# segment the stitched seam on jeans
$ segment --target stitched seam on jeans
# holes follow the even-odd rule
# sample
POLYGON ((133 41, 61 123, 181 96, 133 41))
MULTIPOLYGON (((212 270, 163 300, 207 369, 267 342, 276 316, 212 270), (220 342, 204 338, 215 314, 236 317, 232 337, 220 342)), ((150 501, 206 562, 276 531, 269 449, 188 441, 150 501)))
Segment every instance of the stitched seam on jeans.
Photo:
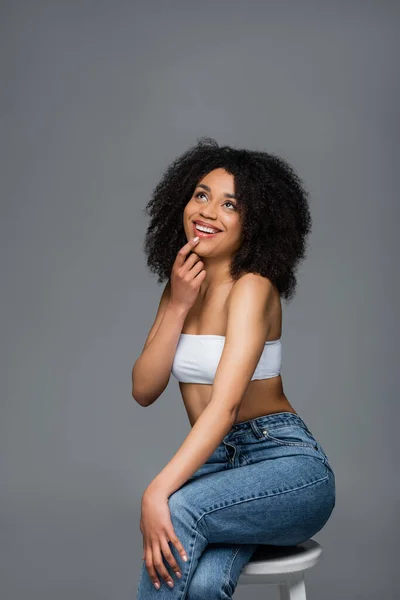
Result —
POLYGON ((196 522, 196 528, 199 521, 205 516, 212 513, 222 509, 231 507, 242 503, 260 499, 262 498, 280 495, 293 492, 310 486, 315 484, 319 482, 326 481, 330 478, 328 472, 325 476, 310 483, 294 488, 287 490, 281 491, 271 494, 263 494, 259 496, 253 497, 244 498, 238 501, 234 502, 230 504, 224 504, 223 506, 212 509, 203 513, 196 522))
POLYGON ((246 464, 242 466, 246 466, 251 464, 251 463, 243 452, 240 452, 240 455, 238 456, 242 457, 245 463, 246 464))
POLYGON ((293 446, 311 448, 316 449, 314 444, 311 442, 294 442, 287 440, 282 440, 278 438, 271 436, 267 433, 268 434, 264 434, 264 439, 268 439, 274 442, 284 446, 293 446))
POLYGON ((236 551, 234 553, 229 563, 228 562, 228 567, 225 573, 225 575, 223 583, 223 588, 227 589, 229 592, 230 578, 231 572, 233 563, 234 563, 236 557, 243 545, 244 544, 240 544, 236 551))
POLYGON ((207 540, 199 531, 197 527, 199 519, 195 524, 196 536, 195 534, 192 550, 192 556, 190 556, 190 551, 185 548, 187 551, 188 560, 189 564, 189 568, 182 595, 179 598, 181 599, 185 597, 188 585, 189 580, 189 576, 192 568, 194 551, 195 551, 195 547, 197 539, 198 536, 203 537, 203 538, 207 543, 207 540))

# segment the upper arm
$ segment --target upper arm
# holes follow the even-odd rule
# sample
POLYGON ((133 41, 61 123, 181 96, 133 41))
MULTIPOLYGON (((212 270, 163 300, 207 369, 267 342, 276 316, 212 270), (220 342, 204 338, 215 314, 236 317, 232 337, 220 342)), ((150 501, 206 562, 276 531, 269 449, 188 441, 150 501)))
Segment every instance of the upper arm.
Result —
POLYGON ((248 273, 241 277, 234 285, 231 291, 228 303, 228 321, 224 347, 213 383, 212 402, 222 402, 229 409, 238 410, 243 397, 263 351, 269 327, 268 310, 273 292, 272 284, 269 279, 253 273, 248 273))
POLYGON ((170 292, 171 288, 170 279, 168 281, 165 286, 160 299, 158 308, 156 316, 153 324, 150 330, 144 345, 142 352, 148 345, 151 341, 155 335, 163 318, 166 308, 170 298, 170 292))

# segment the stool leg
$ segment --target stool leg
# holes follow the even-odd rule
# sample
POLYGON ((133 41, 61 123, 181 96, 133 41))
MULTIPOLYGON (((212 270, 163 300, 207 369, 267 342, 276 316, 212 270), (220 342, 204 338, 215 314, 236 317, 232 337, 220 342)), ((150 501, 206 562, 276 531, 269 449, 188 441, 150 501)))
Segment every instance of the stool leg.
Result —
POLYGON ((288 579, 286 583, 279 584, 280 600, 306 600, 306 592, 304 576, 304 572, 301 572, 294 574, 288 579))

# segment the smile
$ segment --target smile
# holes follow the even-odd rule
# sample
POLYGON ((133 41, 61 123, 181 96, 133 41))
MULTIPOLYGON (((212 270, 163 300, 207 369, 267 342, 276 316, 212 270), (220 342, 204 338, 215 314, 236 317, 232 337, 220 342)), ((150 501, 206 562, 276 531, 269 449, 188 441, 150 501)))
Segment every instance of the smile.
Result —
POLYGON ((221 233, 221 231, 216 231, 212 232, 211 228, 204 227, 195 223, 193 223, 194 230, 196 235, 197 235, 201 238, 209 238, 213 237, 219 233, 221 233))

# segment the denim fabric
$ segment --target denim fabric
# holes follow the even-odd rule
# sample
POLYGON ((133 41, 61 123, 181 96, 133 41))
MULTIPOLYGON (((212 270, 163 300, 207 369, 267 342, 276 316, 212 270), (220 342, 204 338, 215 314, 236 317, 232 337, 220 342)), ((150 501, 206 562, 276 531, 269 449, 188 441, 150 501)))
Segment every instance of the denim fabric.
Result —
POLYGON ((326 454, 302 418, 294 413, 283 412, 263 416, 235 424, 211 456, 168 500, 174 530, 186 550, 188 561, 184 562, 170 541, 169 545, 182 573, 182 578, 178 579, 164 558, 164 562, 175 585, 171 589, 158 573, 161 589, 155 589, 143 560, 137 591, 137 600, 169 599, 176 600, 228 600, 232 598, 240 573, 260 544, 283 546, 295 545, 309 539, 324 527, 334 509, 336 497, 334 473, 326 454))

